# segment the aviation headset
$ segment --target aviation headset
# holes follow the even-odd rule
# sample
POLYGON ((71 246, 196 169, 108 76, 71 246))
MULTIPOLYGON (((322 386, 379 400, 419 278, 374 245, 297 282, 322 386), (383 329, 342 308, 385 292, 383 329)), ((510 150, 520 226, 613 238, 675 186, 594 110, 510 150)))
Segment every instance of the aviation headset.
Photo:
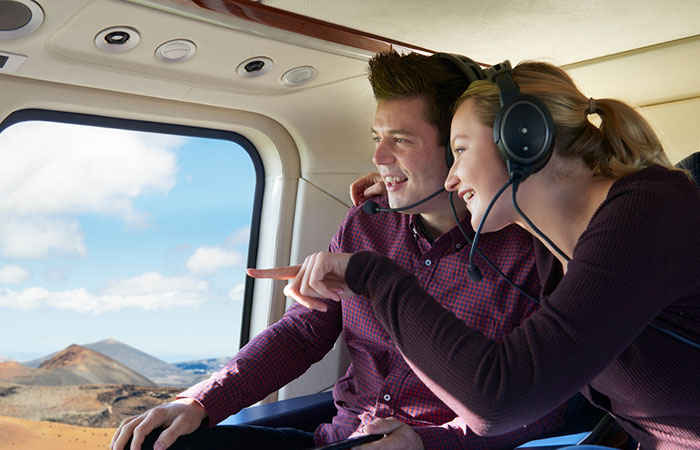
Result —
MULTIPOLYGON (((489 79, 499 87, 500 107, 493 128, 494 141, 498 146, 501 156, 506 163, 511 178, 521 181, 546 165, 552 155, 554 140, 554 125, 551 115, 545 105, 538 99, 529 95, 522 94, 512 78, 512 66, 508 60, 484 70, 476 62, 462 55, 446 53, 437 53, 432 56, 443 59, 458 69, 466 78, 468 87, 475 80, 489 79)), ((454 160, 448 141, 446 159, 449 168, 454 160)))
POLYGON ((497 84, 500 94, 500 107, 495 120, 493 130, 494 141, 498 146, 501 156, 507 164, 510 177, 516 180, 523 181, 528 176, 544 167, 552 155, 554 143, 554 125, 552 117, 545 105, 538 99, 530 95, 522 94, 512 78, 513 71, 510 62, 506 60, 485 70, 486 75, 489 80, 497 84))

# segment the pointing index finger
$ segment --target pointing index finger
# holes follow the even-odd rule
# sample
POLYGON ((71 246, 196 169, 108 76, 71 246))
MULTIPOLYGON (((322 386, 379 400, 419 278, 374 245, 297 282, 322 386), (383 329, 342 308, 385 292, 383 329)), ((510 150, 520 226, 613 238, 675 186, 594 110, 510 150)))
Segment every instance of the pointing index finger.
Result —
POLYGON ((247 275, 254 278, 287 280, 294 278, 301 268, 301 265, 297 265, 293 266, 288 266, 266 269, 258 269, 250 268, 246 270, 247 275))

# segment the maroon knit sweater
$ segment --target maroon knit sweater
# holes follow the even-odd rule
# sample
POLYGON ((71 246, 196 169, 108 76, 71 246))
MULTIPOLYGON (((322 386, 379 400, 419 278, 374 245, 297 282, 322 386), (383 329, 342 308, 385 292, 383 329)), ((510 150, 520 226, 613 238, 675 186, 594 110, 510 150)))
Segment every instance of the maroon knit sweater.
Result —
POLYGON ((649 326, 654 323, 700 343, 700 190, 682 173, 655 166, 617 180, 577 243, 566 276, 562 276, 561 264, 536 241, 538 268, 543 286, 542 307, 499 343, 489 340, 457 319, 423 291, 415 278, 386 257, 366 252, 353 255, 345 275, 350 288, 372 300, 376 314, 416 372, 477 434, 492 435, 515 429, 546 414, 580 390, 593 403, 611 412, 620 424, 646 449, 700 449, 700 351, 649 326))

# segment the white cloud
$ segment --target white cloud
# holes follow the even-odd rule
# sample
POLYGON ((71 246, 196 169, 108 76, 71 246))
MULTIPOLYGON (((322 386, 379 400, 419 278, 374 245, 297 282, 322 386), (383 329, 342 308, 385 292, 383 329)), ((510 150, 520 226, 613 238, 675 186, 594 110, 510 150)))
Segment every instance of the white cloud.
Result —
POLYGON ((15 284, 20 283, 31 277, 30 272, 20 266, 16 265, 7 265, 0 267, 0 283, 9 284, 15 284))
POLYGON ((32 122, 25 122, 10 127, 0 135, 0 190, 0 211, 19 215, 36 214, 54 214, 98 212, 118 215, 127 218, 133 214, 130 199, 148 192, 167 192, 175 185, 176 157, 169 149, 180 145, 182 138, 159 137, 141 134, 131 131, 69 125, 57 125, 32 122))
POLYGON ((204 276, 214 274, 220 267, 231 267, 241 264, 243 260, 243 256, 240 252, 219 247, 202 246, 196 249, 194 253, 189 258, 186 265, 189 271, 193 274, 199 276, 204 276))
POLYGON ((78 222, 74 220, 68 220, 38 216, 32 217, 0 217, 0 254, 10 258, 43 258, 53 253, 82 256, 86 255, 86 249, 84 243, 84 237, 78 222))
POLYGON ((164 292, 186 292, 190 291, 199 292, 206 292, 208 289, 208 282, 189 276, 174 276, 168 277, 156 272, 150 272, 135 277, 110 281, 104 289, 104 293, 108 295, 119 295, 123 296, 135 293, 147 295, 164 292))
POLYGON ((151 272, 135 277, 111 281, 100 294, 92 294, 83 288, 59 291, 50 291, 44 288, 33 287, 18 291, 7 289, 0 289, 0 306, 23 310, 29 310, 50 307, 84 313, 92 313, 96 314, 118 311, 127 308, 139 308, 152 311, 180 307, 196 307, 215 300, 208 294, 209 286, 207 282, 190 276, 176 277, 168 277, 155 272, 151 272))
POLYGON ((251 228, 250 226, 245 226, 235 231, 229 235, 226 239, 224 246, 228 248, 242 244, 248 244, 250 236, 251 228))
POLYGON ((0 253, 10 257, 42 257, 54 250, 60 253, 81 254, 85 252, 79 225, 71 216, 78 214, 95 213, 120 217, 130 226, 141 227, 148 226, 148 217, 135 209, 132 202, 134 198, 151 193, 168 193, 174 185, 177 168, 174 150, 184 142, 183 138, 73 125, 24 122, 10 127, 0 134, 0 217, 5 228, 9 228, 15 233, 12 240, 5 238, 0 244, 0 253), (45 230, 59 230, 51 234, 45 230))
POLYGON ((244 283, 240 283, 231 288, 229 292, 229 299, 234 301, 238 301, 243 300, 244 293, 245 289, 245 285, 244 283))
POLYGON ((188 259, 186 265, 187 269, 193 274, 197 276, 206 276, 211 275, 221 268, 241 265, 245 259, 243 253, 235 249, 243 244, 247 245, 250 233, 250 225, 236 230, 227 236, 222 245, 218 246, 202 246, 196 249, 188 259))

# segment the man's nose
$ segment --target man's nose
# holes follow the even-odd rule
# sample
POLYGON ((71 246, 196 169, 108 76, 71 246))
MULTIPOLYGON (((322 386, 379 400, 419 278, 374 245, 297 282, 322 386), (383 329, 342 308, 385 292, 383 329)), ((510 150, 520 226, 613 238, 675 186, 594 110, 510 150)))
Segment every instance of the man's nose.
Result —
POLYGON ((375 151, 373 157, 373 161, 375 165, 387 165, 393 163, 395 159, 392 145, 388 139, 382 139, 376 146, 375 151))

